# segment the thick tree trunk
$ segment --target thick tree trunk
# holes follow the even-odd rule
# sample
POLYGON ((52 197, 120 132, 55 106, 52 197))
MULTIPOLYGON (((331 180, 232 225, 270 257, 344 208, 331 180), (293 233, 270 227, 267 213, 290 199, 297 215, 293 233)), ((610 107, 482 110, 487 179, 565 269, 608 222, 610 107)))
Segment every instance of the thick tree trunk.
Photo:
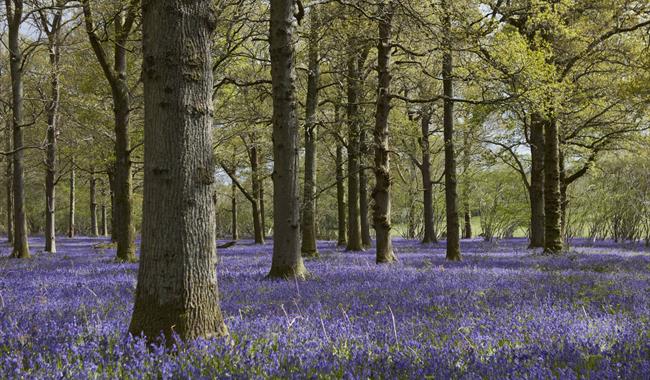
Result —
POLYGON ((550 119, 545 121, 545 141, 544 164, 544 194, 545 216, 545 239, 544 251, 548 253, 559 253, 563 250, 563 245, 561 229, 561 205, 560 174, 559 139, 557 123, 555 119, 550 119))
POLYGON ((531 211, 530 234, 530 241, 529 248, 540 248, 544 247, 545 222, 544 201, 544 122, 538 113, 534 113, 531 117, 530 136, 531 164, 531 178, 529 190, 529 194, 531 211))
POLYGON ((421 174, 423 186, 423 205, 424 227, 424 235, 421 243, 438 243, 437 234, 435 230, 435 225, 433 203, 433 184, 431 178, 431 165, 430 140, 429 140, 432 112, 428 110, 422 113, 421 126, 421 133, 420 142, 422 154, 422 160, 419 166, 421 174))
MULTIPOLYGON (((6 206, 7 215, 6 224, 7 239, 9 243, 13 243, 13 222, 14 218, 13 205, 13 189, 12 191, 13 183, 13 175, 12 162, 13 158, 7 155, 6 160, 5 178, 6 206)), ((12 132, 12 125, 8 118, 6 125, 5 147, 8 152, 12 150, 12 140, 11 136, 12 132)))
POLYGON ((13 136, 13 184, 14 232, 12 258, 30 258, 30 254, 25 205, 24 154, 23 119, 23 57, 19 37, 23 14, 23 0, 5 0, 7 13, 8 35, 8 40, 10 56, 10 65, 12 96, 12 108, 13 122, 12 126, 13 136))
POLYGON ((359 146, 359 207, 362 245, 364 249, 370 248, 372 246, 372 242, 370 234, 369 209, 368 180, 367 172, 365 169, 366 164, 365 159, 368 155, 368 147, 366 133, 365 129, 362 127, 360 131, 359 146))
POLYGON ((238 225, 238 210, 237 193, 237 189, 236 184, 232 181, 231 188, 231 237, 233 241, 239 240, 238 225))
POLYGON ((341 247, 347 245, 346 215, 345 190, 344 178, 343 147, 341 143, 337 141, 336 154, 336 159, 337 201, 338 238, 337 246, 341 247))
POLYGON ((347 199, 348 203, 348 232, 346 249, 349 251, 363 251, 363 245, 361 231, 360 198, 359 193, 360 151, 360 138, 359 91, 358 52, 355 39, 350 38, 348 49, 347 76, 347 103, 348 145, 347 149, 348 157, 348 195, 347 199))
POLYGON ((172 332, 184 339, 227 335, 227 331, 219 304, 216 270, 214 183, 213 147, 211 138, 213 121, 211 43, 215 19, 211 1, 151 0, 143 3, 143 73, 145 105, 145 158, 142 245, 134 311, 129 330, 134 335, 143 334, 153 340, 162 332, 170 344, 172 332))
POLYGON ((274 165, 273 178, 274 192, 273 203, 274 229, 274 242, 272 263, 269 278, 304 278, 307 274, 300 251, 300 203, 298 173, 299 167, 298 119, 297 114, 295 75, 295 53, 293 40, 295 0, 271 0, 270 43, 271 73, 273 87, 273 143, 274 165))
POLYGON ((90 207, 91 235, 94 236, 99 236, 99 232, 97 216, 97 210, 96 187, 96 179, 94 171, 91 171, 90 175, 91 175, 89 183, 90 185, 89 199, 90 201, 89 205, 90 207))
MULTIPOLYGON (((460 243, 460 234, 458 204, 457 187, 456 160, 454 145, 454 103, 453 98, 454 94, 453 87, 453 63, 451 46, 451 42, 447 41, 447 49, 443 55, 442 75, 443 79, 444 109, 443 125, 444 129, 445 159, 445 192, 446 214, 447 240, 447 248, 446 257, 448 260, 457 261, 461 260, 460 243)), ((447 0, 442 2, 446 12, 444 23, 446 31, 445 35, 449 35, 451 28, 451 21, 448 9, 447 0)))
POLYGON ((315 217, 316 211, 315 207, 317 171, 317 135, 318 129, 316 117, 318 105, 320 73, 319 32, 320 24, 318 13, 318 6, 313 6, 310 12, 310 26, 308 60, 309 59, 306 104, 305 139, 305 160, 302 220, 302 236, 301 251, 303 256, 308 257, 318 256, 316 241, 316 221, 315 217))
POLYGON ((264 244, 264 230, 262 218, 260 193, 261 195, 261 188, 259 170, 259 154, 256 140, 254 141, 250 153, 252 181, 252 198, 251 202, 252 206, 254 234, 254 240, 255 244, 264 244))
POLYGON ((375 127, 373 135, 375 157, 374 162, 375 186, 372 195, 374 201, 373 212, 373 225, 376 232, 376 260, 377 264, 393 262, 397 260, 393 250, 391 235, 391 195, 390 190, 391 186, 389 138, 389 131, 388 120, 390 112, 390 89, 391 83, 390 62, 393 9, 393 1, 389 0, 387 6, 383 1, 379 5, 379 14, 381 18, 379 25, 378 64, 378 86, 375 127))
POLYGON ((75 174, 74 161, 73 161, 70 173, 69 186, 69 198, 68 221, 68 237, 71 238, 75 236, 76 230, 75 222, 76 216, 76 206, 75 208, 76 200, 76 181, 75 174))

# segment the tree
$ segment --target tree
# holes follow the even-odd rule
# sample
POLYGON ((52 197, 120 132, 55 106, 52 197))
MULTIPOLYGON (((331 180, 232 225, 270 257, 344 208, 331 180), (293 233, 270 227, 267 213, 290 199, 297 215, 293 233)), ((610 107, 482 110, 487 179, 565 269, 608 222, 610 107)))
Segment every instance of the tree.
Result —
POLYGON ((129 128, 131 109, 131 99, 129 84, 127 80, 127 43, 136 21, 139 0, 130 0, 125 10, 120 8, 114 15, 115 33, 113 46, 114 50, 114 59, 112 68, 97 31, 97 26, 94 20, 94 13, 89 0, 83 0, 82 4, 85 21, 85 27, 94 53, 110 86, 113 101, 115 142, 114 149, 115 158, 113 183, 114 197, 113 208, 114 222, 112 231, 117 241, 117 259, 125 261, 135 261, 135 248, 134 244, 135 232, 132 217, 133 200, 132 195, 132 168, 131 155, 132 151, 129 134, 129 128))
POLYGON ((307 257, 318 256, 316 241, 316 222, 315 217, 317 162, 317 141, 318 131, 317 114, 320 79, 319 34, 320 21, 317 6, 313 6, 310 10, 310 24, 308 56, 309 63, 308 71, 305 126, 305 162, 302 216, 302 237, 301 250, 303 255, 307 257))
POLYGON ((5 0, 8 29, 8 43, 10 58, 10 64, 12 99, 12 115, 13 149, 11 153, 13 157, 13 173, 12 178, 13 190, 13 211, 14 219, 13 224, 14 232, 12 258, 30 258, 30 252, 28 238, 27 221, 25 203, 24 144, 23 130, 24 126, 23 111, 23 76, 24 62, 23 49, 20 45, 20 30, 24 15, 24 5, 23 0, 5 0))
POLYGON ((390 65, 392 25, 395 5, 393 1, 389 0, 388 3, 380 2, 378 6, 379 26, 378 57, 378 73, 379 71, 376 111, 376 119, 374 133, 374 145, 375 157, 374 161, 375 185, 372 195, 374 201, 373 222, 376 233, 376 263, 389 263, 397 260, 393 250, 391 236, 391 185, 389 139, 389 131, 388 120, 390 112, 390 96, 391 78, 390 65))
POLYGON ((211 0, 198 0, 190 3, 180 0, 153 0, 143 3, 143 77, 145 97, 145 169, 142 244, 134 311, 129 330, 134 335, 143 334, 149 338, 156 338, 161 332, 169 339, 174 331, 183 339, 227 335, 227 330, 220 310, 216 277, 216 259, 214 226, 215 211, 213 199, 214 171, 211 136, 213 117, 212 93, 211 34, 215 26, 215 15, 211 0))
POLYGON ((300 251, 300 222, 298 172, 299 168, 298 143, 298 122, 296 106, 295 65, 295 50, 293 41, 295 0, 272 0, 269 32, 273 102, 273 157, 274 161, 273 178, 274 197, 273 198, 274 222, 273 226, 274 242, 272 263, 269 278, 304 278, 307 274, 300 251))

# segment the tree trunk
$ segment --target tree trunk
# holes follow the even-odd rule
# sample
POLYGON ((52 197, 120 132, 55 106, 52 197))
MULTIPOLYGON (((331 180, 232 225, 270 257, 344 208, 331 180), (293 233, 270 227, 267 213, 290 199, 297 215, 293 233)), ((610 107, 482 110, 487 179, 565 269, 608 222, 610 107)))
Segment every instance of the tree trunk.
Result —
POLYGON ((397 260, 393 250, 391 235, 391 195, 390 190, 391 186, 390 163, 389 131, 388 120, 391 106, 390 101, 390 89, 391 81, 390 64, 393 9, 393 1, 389 0, 387 5, 382 1, 379 5, 379 14, 381 18, 379 25, 378 64, 378 85, 375 126, 373 135, 374 147, 374 162, 375 186, 372 195, 374 201, 373 212, 373 223, 376 234, 376 260, 377 264, 393 262, 397 260))
POLYGON ((469 199, 468 201, 467 196, 465 196, 466 198, 464 204, 464 238, 467 239, 472 239, 473 235, 471 220, 472 220, 469 199))
POLYGON ((361 232, 360 197, 359 194, 360 150, 360 146, 359 93, 359 89, 358 50, 355 45, 356 41, 350 37, 348 49, 347 76, 347 103, 348 145, 348 228, 347 245, 346 249, 349 251, 363 251, 363 246, 361 232))
POLYGON ((101 204, 101 236, 108 236, 107 223, 107 208, 105 204, 101 204))
MULTIPOLYGON (((446 257, 448 260, 457 261, 461 260, 460 245, 460 235, 458 205, 457 188, 456 159, 454 147, 454 103, 453 98, 454 94, 453 87, 453 61, 452 56, 451 41, 446 41, 447 47, 443 55, 442 75, 443 79, 444 109, 443 125, 444 129, 445 159, 445 190, 446 212, 447 242, 447 248, 446 257)), ((446 36, 449 36, 451 28, 451 20, 448 8, 447 0, 443 0, 443 7, 445 11, 444 27, 446 36)))
POLYGON ((561 201, 560 178, 559 138, 557 124, 555 119, 550 119, 545 121, 545 141, 544 164, 544 194, 545 216, 545 242, 544 251, 548 253, 560 253, 563 248, 563 244, 561 230, 561 201))
POLYGON ((364 159, 368 154, 368 147, 366 133, 365 129, 362 127, 360 131, 359 146, 359 207, 362 245, 364 249, 370 248, 372 246, 372 242, 370 234, 369 211, 368 178, 365 168, 366 164, 364 159))
POLYGON ((336 159, 337 201, 338 237, 337 246, 341 247, 347 244, 346 215, 345 192, 343 158, 343 145, 339 142, 337 142, 336 151, 336 159))
MULTIPOLYGON (((45 183, 46 197, 45 212, 46 216, 45 239, 45 252, 56 253, 56 229, 55 225, 56 217, 56 189, 57 157, 57 124, 60 94, 59 81, 59 65, 60 57, 59 34, 59 25, 54 25, 52 33, 48 33, 49 62, 51 67, 50 90, 50 98, 46 107, 47 123, 46 174, 45 183)), ((60 24, 56 20, 55 24, 60 24)))
POLYGON ((422 154, 422 160, 419 166, 421 174, 423 186, 423 204, 424 226, 424 235, 421 243, 438 243, 437 234, 435 230, 435 225, 433 203, 433 184, 431 178, 431 164, 430 141, 429 137, 432 114, 432 110, 427 110, 422 114, 421 125, 421 135, 420 142, 422 154))
POLYGON ((134 310, 129 330, 134 335, 143 334, 153 340, 162 332, 169 343, 173 343, 170 336, 175 332, 182 340, 226 335, 227 331, 219 304, 216 267, 217 261, 215 243, 214 169, 212 139, 213 120, 211 43, 215 20, 211 1, 151 0, 143 3, 143 73, 145 108, 145 151, 143 220, 141 254, 134 310))
POLYGON ((91 175, 89 183, 90 185, 90 210, 91 232, 92 236, 99 236, 99 232, 97 216, 97 210, 96 187, 96 179, 94 171, 91 170, 90 176, 91 175))
POLYGON ((17 258, 30 258, 30 254, 25 205, 24 160, 23 111, 23 56, 19 38, 23 15, 23 0, 5 0, 7 13, 8 35, 8 40, 10 56, 10 65, 12 96, 13 134, 13 183, 14 233, 12 257, 17 258))
POLYGON ((272 264, 269 278, 304 278, 307 274, 300 251, 300 203, 298 173, 299 167, 298 119, 297 114, 295 75, 295 53, 293 37, 295 0, 272 0, 270 16, 270 44, 271 74, 273 86, 273 143, 274 165, 273 177, 274 193, 273 201, 274 221, 274 240, 272 264))
POLYGON ((530 241, 529 248, 540 248, 544 247, 544 234, 545 224, 544 199, 544 122, 538 113, 534 113, 531 117, 530 138, 531 162, 531 178, 529 190, 529 194, 531 211, 530 234, 530 241))
MULTIPOLYGON (((13 221, 14 217, 13 206, 13 189, 12 191, 13 183, 13 174, 12 163, 13 157, 7 155, 6 159, 5 186, 6 197, 7 223, 6 233, 7 231, 7 239, 9 243, 13 243, 13 221)), ((12 132, 11 122, 7 119, 5 134, 6 134, 5 147, 9 153, 12 149, 12 140, 11 136, 12 132)))
POLYGON ((114 179, 114 175, 112 170, 108 170, 109 186, 109 190, 111 210, 110 226, 111 238, 111 242, 117 243, 117 232, 115 226, 116 226, 115 211, 116 206, 115 205, 115 194, 114 190, 115 184, 114 179))
POLYGON ((111 88, 113 102, 115 139, 114 150, 115 157, 113 185, 114 200, 112 212, 114 220, 113 226, 113 237, 117 243, 117 251, 116 256, 119 261, 135 261, 135 232, 132 216, 132 172, 130 156, 131 150, 129 136, 130 96, 127 75, 127 41, 133 27, 137 11, 136 7, 131 4, 127 7, 126 14, 122 10, 116 14, 113 21, 115 25, 114 60, 112 69, 108 62, 106 53, 96 33, 91 6, 89 0, 82 1, 86 32, 96 57, 111 88))
POLYGON ((264 231, 261 208, 260 198, 261 190, 260 186, 259 163, 259 157, 257 143, 255 140, 250 150, 250 154, 252 181, 252 200, 251 202, 252 206, 254 234, 254 240, 255 244, 264 244, 264 231))
POLYGON ((76 181, 75 174, 74 161, 73 161, 70 173, 69 186, 69 200, 68 237, 72 239, 75 235, 76 229, 75 223, 76 211, 75 207, 76 199, 75 189, 76 185, 75 183, 76 181))
POLYGON ((260 217, 260 221, 262 233, 262 237, 265 238, 267 237, 266 221, 265 206, 265 200, 264 193, 265 195, 264 184, 264 180, 260 174, 259 181, 259 199, 260 217))
POLYGON ((238 225, 238 212, 237 193, 237 189, 236 184, 232 181, 231 188, 231 223, 232 240, 235 241, 239 240, 238 225))
POLYGON ((309 61, 307 87, 305 133, 305 158, 304 185, 302 217, 302 236, 301 251, 303 256, 308 257, 318 256, 316 241, 316 222, 315 218, 316 210, 315 206, 317 171, 317 136, 318 128, 316 119, 318 106, 320 74, 319 39, 319 32, 320 24, 318 13, 318 6, 313 6, 310 12, 310 26, 308 56, 309 61))

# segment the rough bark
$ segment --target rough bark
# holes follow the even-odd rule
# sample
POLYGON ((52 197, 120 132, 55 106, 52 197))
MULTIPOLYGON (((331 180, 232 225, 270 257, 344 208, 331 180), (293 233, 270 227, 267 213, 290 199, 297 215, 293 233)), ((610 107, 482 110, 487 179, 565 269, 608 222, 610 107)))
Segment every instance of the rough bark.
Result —
MULTIPOLYGON (((453 86, 453 64, 451 44, 447 37, 446 45, 446 49, 443 54, 442 74, 443 82, 444 108, 443 126, 444 130, 445 158, 445 192, 446 214, 447 241, 446 256, 447 260, 457 261, 461 260, 460 243, 460 234, 458 204, 457 187, 456 158, 454 144, 454 101, 452 100, 454 95, 453 86)), ((451 29, 451 20, 446 0, 442 2, 445 9, 444 23, 445 34, 448 37, 451 29)))
POLYGON ((303 256, 308 257, 318 256, 316 241, 316 210, 315 206, 317 171, 317 139, 318 127, 316 118, 318 106, 320 74, 319 32, 320 24, 318 13, 318 6, 313 6, 310 11, 310 25, 308 55, 308 70, 306 104, 305 110, 306 114, 305 128, 305 149, 304 184, 302 211, 302 236, 301 251, 303 256))
POLYGON ((70 173, 69 184, 69 197, 68 220, 68 237, 71 238, 75 236, 76 230, 75 220, 76 218, 76 177, 74 165, 73 161, 70 173))
POLYGON ((345 193, 343 153, 343 145, 338 141, 336 148, 336 173, 337 187, 336 185, 337 193, 337 209, 338 233, 337 246, 341 247, 347 245, 347 233, 346 212, 345 193))
POLYGON ((560 172, 559 139, 557 124, 556 120, 549 119, 544 122, 545 136, 544 169, 544 195, 545 217, 545 239, 544 251, 548 253, 559 253, 563 250, 563 245, 561 229, 561 205, 560 172))
POLYGON ((10 66, 12 97, 13 164, 13 189, 14 227, 13 250, 11 256, 15 258, 27 258, 31 257, 29 248, 25 200, 24 161, 23 112, 23 54, 19 37, 23 16, 23 0, 5 0, 7 17, 8 33, 8 41, 10 56, 10 66))
POLYGON ((91 235, 94 236, 99 236, 99 230, 97 216, 96 182, 97 182, 94 171, 91 170, 89 183, 90 187, 89 195, 90 201, 89 205, 90 207, 91 235))
POLYGON ((220 308, 216 269, 217 260, 215 242, 214 168, 211 133, 213 120, 211 43, 215 20, 211 1, 148 0, 143 3, 143 72, 145 107, 145 158, 142 245, 134 311, 129 330, 133 334, 156 338, 162 331, 168 342, 173 332, 185 339, 226 335, 227 331, 220 308))
POLYGON ((348 203, 348 232, 346 249, 349 251, 363 251, 363 246, 361 231, 360 199, 359 192, 360 152, 360 128, 359 101, 360 83, 358 63, 359 61, 359 51, 356 45, 356 39, 349 38, 348 45, 347 80, 347 108, 348 144, 347 148, 348 156, 348 195, 347 199, 348 203))
POLYGON ((531 117, 530 136, 531 164, 531 177, 529 191, 530 204, 531 210, 530 233, 530 241, 529 248, 540 248, 544 247, 545 222, 544 203, 544 123, 541 117, 538 113, 534 113, 531 117))
POLYGON ((115 25, 116 33, 113 49, 114 62, 112 68, 109 62, 101 42, 96 34, 92 11, 89 0, 82 1, 85 24, 85 28, 93 51, 111 88, 113 104, 115 141, 114 150, 115 157, 113 185, 114 199, 112 212, 114 217, 113 234, 117 244, 117 259, 121 261, 135 261, 135 231, 132 218, 132 172, 130 155, 131 151, 129 134, 130 112, 130 96, 127 78, 127 49, 126 45, 134 25, 139 1, 133 1, 129 3, 125 12, 118 12, 113 20, 115 25))
POLYGON ((365 250, 372 246, 372 242, 370 234, 369 209, 368 178, 366 167, 365 159, 368 155, 369 151, 366 134, 366 130, 362 127, 360 131, 359 144, 359 208, 362 246, 365 250))
POLYGON ((273 151, 274 163, 273 180, 274 190, 273 205, 274 229, 274 244, 271 270, 268 276, 272 278, 304 278, 307 274, 300 251, 300 203, 298 173, 299 167, 299 149, 297 106, 296 98, 295 51, 293 37, 295 0, 272 0, 271 5, 269 33, 273 103, 273 151))
POLYGON ((432 115, 432 110, 426 110, 421 117, 421 134, 420 141, 422 157, 421 163, 418 166, 421 173, 423 188, 423 205, 424 227, 424 233, 422 243, 438 243, 437 234, 435 230, 434 212, 433 205, 433 185, 431 177, 431 164, 430 141, 430 127, 432 115))
POLYGON ((391 42, 393 11, 393 2, 389 1, 386 5, 383 1, 379 5, 379 14, 380 18, 379 25, 378 60, 378 86, 375 125, 373 136, 374 148, 374 162, 375 186, 372 195, 374 201, 373 206, 373 224, 376 234, 376 260, 377 264, 393 262, 397 260, 393 250, 391 235, 391 181, 390 166, 389 129, 388 120, 391 106, 390 97, 391 76, 390 69, 391 42))

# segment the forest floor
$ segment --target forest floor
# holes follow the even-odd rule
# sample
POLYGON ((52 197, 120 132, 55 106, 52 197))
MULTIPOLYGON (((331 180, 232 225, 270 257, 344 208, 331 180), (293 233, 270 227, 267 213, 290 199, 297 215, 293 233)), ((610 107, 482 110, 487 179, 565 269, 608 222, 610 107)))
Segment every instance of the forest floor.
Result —
POLYGON ((107 240, 86 238, 58 239, 59 254, 42 253, 43 240, 32 239, 34 258, 27 260, 7 259, 10 249, 3 238, 0 253, 0 378, 342 378, 346 379, 391 378, 490 378, 650 378, 650 249, 620 246, 609 242, 576 241, 570 252, 561 256, 545 256, 526 251, 526 241, 519 239, 488 243, 477 240, 463 242, 464 260, 458 264, 444 261, 444 244, 424 246, 412 241, 395 240, 399 263, 389 266, 375 266, 373 249, 363 253, 349 253, 336 249, 332 242, 320 242, 320 258, 305 261, 312 278, 305 282, 263 280, 270 264, 272 246, 240 245, 219 251, 219 283, 222 307, 231 338, 179 344, 173 348, 147 347, 141 339, 126 336, 136 283, 137 264, 115 264, 113 250, 97 245, 107 240))

